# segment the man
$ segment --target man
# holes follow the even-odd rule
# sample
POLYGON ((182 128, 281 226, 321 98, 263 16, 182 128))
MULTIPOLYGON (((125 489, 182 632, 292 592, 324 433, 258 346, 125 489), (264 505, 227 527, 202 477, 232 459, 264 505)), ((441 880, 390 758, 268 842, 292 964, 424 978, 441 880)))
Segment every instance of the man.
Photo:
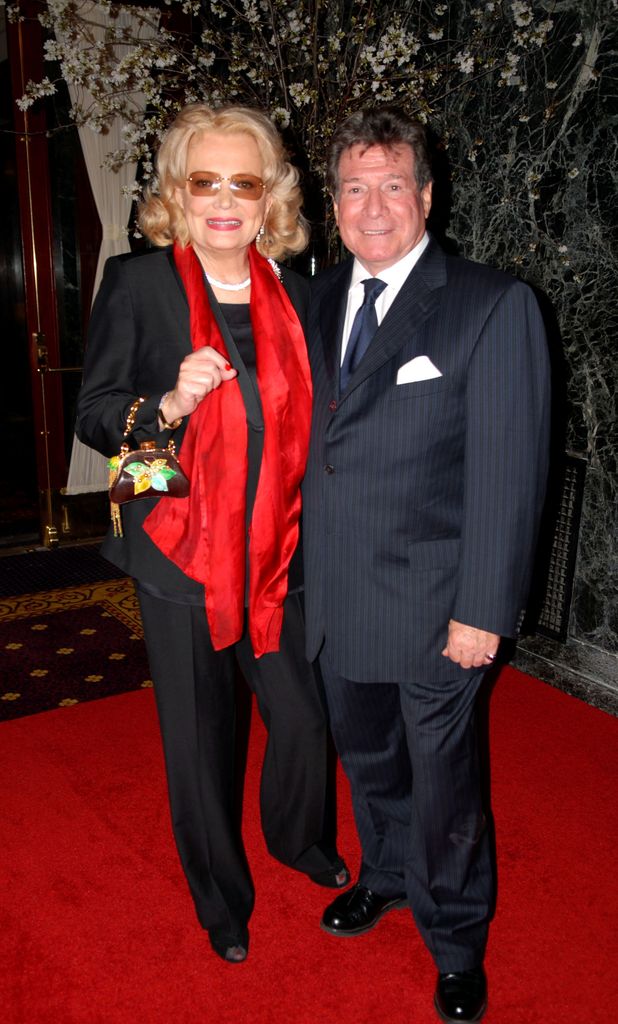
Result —
POLYGON ((433 194, 424 128, 390 107, 353 114, 336 133, 330 152, 329 179, 340 236, 354 258, 326 271, 314 283, 308 335, 315 389, 312 444, 304 491, 305 572, 308 655, 321 661, 335 742, 350 783, 363 856, 358 882, 325 910, 321 927, 337 936, 359 935, 371 929, 388 910, 408 904, 439 971, 434 1003, 443 1021, 477 1021, 487 1006, 483 964, 493 887, 490 847, 482 805, 474 725, 475 698, 484 672, 495 659, 501 636, 514 636, 525 599, 546 477, 549 398, 546 340, 532 290, 505 274, 445 254, 424 229, 433 194))

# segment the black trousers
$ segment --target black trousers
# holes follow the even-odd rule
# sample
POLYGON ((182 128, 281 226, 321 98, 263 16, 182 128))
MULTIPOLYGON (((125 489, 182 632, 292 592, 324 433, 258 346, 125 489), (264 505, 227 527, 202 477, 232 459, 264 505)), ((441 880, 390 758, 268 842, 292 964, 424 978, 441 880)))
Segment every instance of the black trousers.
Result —
POLYGON ((492 853, 483 810, 474 715, 476 695, 483 673, 462 675, 443 685, 418 682, 390 683, 356 683, 339 676, 330 666, 325 650, 320 659, 329 708, 333 738, 351 786, 354 813, 362 849, 360 883, 385 896, 406 895, 421 934, 440 972, 466 970, 482 964, 494 894, 492 853))
POLYGON ((254 890, 240 832, 236 746, 236 675, 238 666, 255 695, 268 735, 261 777, 260 803, 262 827, 269 851, 279 861, 298 870, 312 873, 324 870, 335 857, 334 773, 329 759, 327 717, 321 682, 304 656, 304 623, 300 598, 296 593, 287 597, 279 652, 255 658, 246 632, 240 642, 218 653, 212 648, 204 607, 179 604, 138 592, 152 677, 154 684, 164 750, 173 829, 177 848, 202 927, 230 938, 243 935, 254 905, 254 890))

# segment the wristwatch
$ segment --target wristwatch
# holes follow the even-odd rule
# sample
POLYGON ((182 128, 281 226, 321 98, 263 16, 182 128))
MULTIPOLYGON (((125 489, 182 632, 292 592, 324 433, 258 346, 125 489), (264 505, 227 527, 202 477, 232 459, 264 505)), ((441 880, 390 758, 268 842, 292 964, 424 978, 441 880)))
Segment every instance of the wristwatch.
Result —
POLYGON ((173 430, 177 429, 182 422, 183 417, 179 417, 170 423, 165 419, 163 412, 162 407, 170 392, 164 393, 158 405, 158 417, 159 423, 162 429, 173 430))

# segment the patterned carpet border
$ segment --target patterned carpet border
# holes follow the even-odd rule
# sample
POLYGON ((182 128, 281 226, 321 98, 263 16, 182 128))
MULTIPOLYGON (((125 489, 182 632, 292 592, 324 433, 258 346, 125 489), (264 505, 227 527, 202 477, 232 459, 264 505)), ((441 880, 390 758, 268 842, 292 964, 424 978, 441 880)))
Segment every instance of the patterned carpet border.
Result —
POLYGON ((138 604, 131 579, 123 578, 0 599, 0 647, 3 668, 0 686, 0 721, 75 704, 140 688, 152 686, 148 665, 138 604))
POLYGON ((22 618, 27 618, 42 614, 46 615, 85 607, 95 604, 104 605, 109 612, 142 637, 143 633, 138 605, 132 581, 126 578, 119 580, 100 582, 38 593, 34 593, 4 598, 0 598, 0 622, 6 622, 22 618))

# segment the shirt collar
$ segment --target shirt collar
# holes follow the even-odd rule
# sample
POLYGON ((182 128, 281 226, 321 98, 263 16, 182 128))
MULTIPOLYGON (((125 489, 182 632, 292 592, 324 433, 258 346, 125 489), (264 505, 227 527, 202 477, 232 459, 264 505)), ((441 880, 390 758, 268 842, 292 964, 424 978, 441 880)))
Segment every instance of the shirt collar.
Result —
MULTIPOLYGON (((376 276, 381 280, 385 281, 388 286, 393 286, 396 291, 401 287, 429 243, 429 236, 426 232, 416 246, 401 259, 389 267, 379 272, 376 276)), ((350 290, 371 275, 355 256, 353 265, 350 286, 350 290)))

